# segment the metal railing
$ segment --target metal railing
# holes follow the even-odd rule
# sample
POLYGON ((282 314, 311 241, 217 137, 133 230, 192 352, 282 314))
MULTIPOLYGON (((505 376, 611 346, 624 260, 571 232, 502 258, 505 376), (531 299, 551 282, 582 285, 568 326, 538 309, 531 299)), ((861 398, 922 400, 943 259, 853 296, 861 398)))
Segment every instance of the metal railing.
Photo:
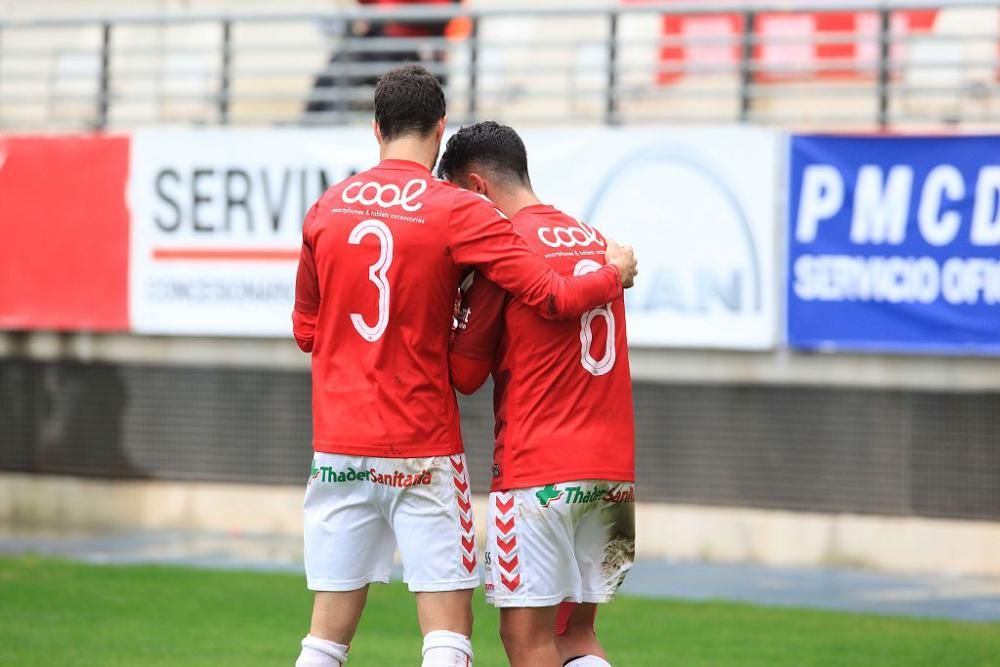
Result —
POLYGON ((370 118, 370 100, 377 76, 404 60, 421 60, 446 83, 451 119, 460 123, 489 116, 507 121, 544 123, 745 122, 835 128, 1000 127, 1000 11, 991 0, 950 2, 845 0, 837 3, 709 2, 610 5, 606 7, 472 8, 459 6, 361 7, 327 13, 191 14, 183 15, 0 20, 0 129, 121 129, 151 124, 345 124, 370 118), (850 29, 817 31, 794 28, 818 13, 853 13, 860 24, 850 29), (426 37, 385 37, 370 28, 387 22, 436 24, 426 37), (902 30, 905 12, 941 10, 933 29, 902 30), (806 18, 781 29, 767 29, 768 21, 806 18), (446 37, 443 28, 463 29, 446 37))

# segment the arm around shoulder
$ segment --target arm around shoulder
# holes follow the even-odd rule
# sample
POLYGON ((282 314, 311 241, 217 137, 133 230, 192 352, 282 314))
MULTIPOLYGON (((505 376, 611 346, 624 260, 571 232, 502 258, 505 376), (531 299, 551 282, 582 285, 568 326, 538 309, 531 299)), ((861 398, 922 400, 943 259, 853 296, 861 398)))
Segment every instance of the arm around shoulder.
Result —
POLYGON ((551 319, 570 319, 611 301, 622 295, 624 277, 620 272, 621 266, 616 264, 582 276, 564 277, 550 267, 542 257, 534 252, 516 232, 510 222, 486 200, 465 191, 459 193, 453 208, 449 243, 454 259, 458 264, 476 266, 487 277, 516 298, 535 309, 541 316, 551 319))

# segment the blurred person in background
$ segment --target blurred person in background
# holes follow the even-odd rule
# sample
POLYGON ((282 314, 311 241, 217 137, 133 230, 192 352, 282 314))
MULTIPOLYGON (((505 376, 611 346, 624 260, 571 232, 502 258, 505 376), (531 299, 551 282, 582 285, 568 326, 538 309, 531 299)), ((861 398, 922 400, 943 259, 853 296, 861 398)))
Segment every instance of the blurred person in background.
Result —
MULTIPOLYGON (((623 297, 619 297, 573 320, 545 320, 520 304, 487 277, 474 273, 465 282, 449 359, 452 381, 460 393, 473 394, 492 372, 494 379, 495 440, 485 565, 487 601, 500 609, 500 634, 512 667, 611 667, 594 629, 597 605, 611 601, 633 564, 635 552, 634 491, 635 469, 634 416, 623 297)), ((525 146, 513 128, 489 121, 465 127, 450 138, 440 162, 439 176, 489 198, 509 218, 516 230, 547 264, 565 276, 585 274, 603 267, 607 241, 597 230, 540 201, 531 187, 525 146)))
POLYGON ((304 557, 308 588, 316 592, 312 620, 295 667, 342 667, 373 582, 388 582, 397 545, 403 565, 403 578, 416 597, 418 619, 423 636, 423 667, 467 667, 472 665, 472 591, 479 582, 469 483, 456 398, 448 373, 449 338, 455 295, 461 275, 472 266, 546 318, 575 318, 621 296, 634 277, 636 262, 630 249, 609 245, 606 266, 585 275, 564 277, 545 264, 487 199, 432 177, 445 128, 445 96, 439 82, 425 68, 410 64, 387 73, 375 87, 373 127, 381 158, 379 165, 350 177, 328 189, 307 213, 296 283, 293 332, 300 349, 312 355, 314 460, 304 500, 304 557))
MULTIPOLYGON (((342 93, 332 94, 339 89, 352 89, 364 86, 373 87, 380 76, 370 73, 338 74, 324 73, 316 77, 313 87, 313 95, 306 107, 307 113, 318 113, 344 111, 371 111, 370 100, 352 100, 342 97, 342 93)), ((358 19, 347 24, 343 39, 362 40, 385 38, 434 39, 445 37, 454 20, 430 19, 422 21, 412 20, 389 20, 379 21, 358 19)), ((386 70, 395 63, 416 62, 432 67, 445 61, 446 51, 432 44, 415 48, 384 50, 361 43, 360 48, 349 50, 335 50, 329 61, 328 68, 335 70, 340 65, 386 64, 386 70)), ((462 0, 357 0, 359 5, 381 7, 391 10, 408 5, 447 5, 460 4, 462 0)), ((438 73, 437 77, 444 86, 446 82, 444 74, 438 73)))

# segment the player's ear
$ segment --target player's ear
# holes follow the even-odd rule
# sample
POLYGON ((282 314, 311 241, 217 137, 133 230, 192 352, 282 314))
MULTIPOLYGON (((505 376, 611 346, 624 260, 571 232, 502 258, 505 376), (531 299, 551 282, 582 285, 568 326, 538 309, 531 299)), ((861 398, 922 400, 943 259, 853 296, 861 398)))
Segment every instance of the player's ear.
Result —
POLYGON ((478 194, 484 195, 488 196, 487 189, 487 182, 478 174, 473 172, 468 174, 469 189, 478 194))
POLYGON ((381 146, 383 142, 383 138, 381 130, 379 124, 377 120, 373 119, 372 122, 372 126, 374 135, 378 144, 381 146))
POLYGON ((439 143, 443 138, 443 137, 447 123, 447 116, 443 116, 438 122, 435 131, 435 138, 439 143))

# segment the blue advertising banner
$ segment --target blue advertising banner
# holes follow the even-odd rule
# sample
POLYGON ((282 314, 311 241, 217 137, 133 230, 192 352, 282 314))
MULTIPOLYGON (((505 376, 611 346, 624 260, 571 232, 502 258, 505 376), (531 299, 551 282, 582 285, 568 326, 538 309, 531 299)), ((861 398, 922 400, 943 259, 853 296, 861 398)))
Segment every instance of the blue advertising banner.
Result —
POLYGON ((794 136, 791 141, 788 306, 787 321, 789 346, 810 349, 846 349, 897 352, 1000 354, 1000 137, 907 138, 794 136))

